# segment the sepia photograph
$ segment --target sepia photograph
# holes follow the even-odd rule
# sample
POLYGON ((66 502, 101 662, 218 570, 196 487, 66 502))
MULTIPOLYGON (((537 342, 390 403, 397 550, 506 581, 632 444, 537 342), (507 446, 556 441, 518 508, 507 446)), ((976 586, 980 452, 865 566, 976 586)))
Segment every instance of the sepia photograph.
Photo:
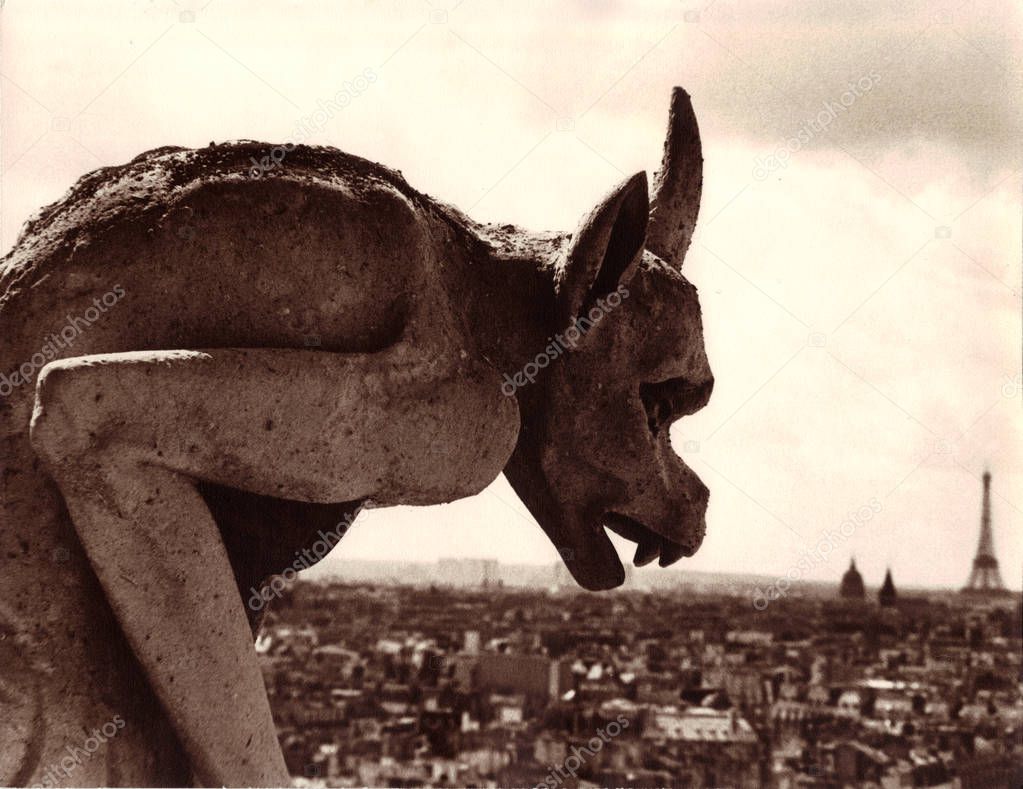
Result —
POLYGON ((1010 0, 119 0, 0 0, 0 785, 18 787, 361 787, 613 789, 1023 789, 1023 5, 1010 0))

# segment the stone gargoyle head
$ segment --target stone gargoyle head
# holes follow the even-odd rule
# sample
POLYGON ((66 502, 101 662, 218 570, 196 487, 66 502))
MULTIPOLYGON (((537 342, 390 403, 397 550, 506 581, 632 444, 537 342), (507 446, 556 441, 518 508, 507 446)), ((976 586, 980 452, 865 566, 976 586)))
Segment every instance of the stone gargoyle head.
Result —
POLYGON ((679 87, 673 92, 668 134, 662 164, 649 199, 645 172, 633 176, 616 188, 583 220, 575 234, 561 245, 554 267, 553 333, 547 346, 516 376, 506 376, 506 386, 518 396, 522 427, 516 449, 505 470, 506 477, 553 542, 575 579, 590 591, 621 585, 625 572, 605 527, 638 544, 634 560, 637 567, 658 558, 663 567, 695 552, 703 539, 709 490, 673 450, 669 430, 672 422, 705 406, 715 383, 705 354, 700 307, 696 289, 680 272, 698 215, 702 183, 702 157, 699 133, 688 95, 679 87))

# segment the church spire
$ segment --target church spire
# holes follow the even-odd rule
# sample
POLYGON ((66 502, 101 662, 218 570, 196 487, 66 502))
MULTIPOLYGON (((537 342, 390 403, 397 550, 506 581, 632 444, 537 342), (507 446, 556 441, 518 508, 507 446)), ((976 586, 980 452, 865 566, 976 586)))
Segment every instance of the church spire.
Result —
POLYGON ((880 605, 885 606, 892 606, 896 603, 897 597, 897 593, 894 584, 890 568, 887 568, 884 581, 878 595, 880 605))

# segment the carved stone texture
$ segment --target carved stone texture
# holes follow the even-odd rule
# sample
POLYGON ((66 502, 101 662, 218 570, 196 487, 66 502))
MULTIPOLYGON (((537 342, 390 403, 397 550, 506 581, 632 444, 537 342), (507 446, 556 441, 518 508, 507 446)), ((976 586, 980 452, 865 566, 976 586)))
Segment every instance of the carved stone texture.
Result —
POLYGON ((668 425, 705 405, 712 389, 696 290, 679 272, 698 212, 702 165, 698 130, 688 95, 676 88, 663 164, 651 202, 644 173, 629 177, 597 205, 574 233, 531 233, 512 226, 481 225, 410 187, 399 173, 332 149, 285 146, 271 169, 250 167, 272 148, 253 142, 151 150, 125 165, 92 172, 29 222, 0 269, 0 456, 3 467, 0 594, 0 778, 4 783, 265 785, 289 782, 251 640, 263 606, 251 604, 254 591, 328 534, 333 545, 362 506, 433 505, 478 493, 503 471, 582 585, 594 591, 620 585, 625 575, 604 526, 638 543, 635 562, 667 565, 696 550, 702 539, 708 490, 671 449, 668 425))

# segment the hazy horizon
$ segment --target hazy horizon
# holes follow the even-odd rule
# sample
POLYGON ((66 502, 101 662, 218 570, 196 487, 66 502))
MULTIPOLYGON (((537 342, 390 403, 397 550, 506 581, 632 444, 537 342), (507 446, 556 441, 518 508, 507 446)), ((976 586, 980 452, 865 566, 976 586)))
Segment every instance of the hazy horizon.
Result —
MULTIPOLYGON (((491 561, 486 557, 440 557, 434 560, 415 560, 404 562, 383 558, 369 558, 347 557, 342 554, 330 561, 315 565, 300 574, 298 579, 319 582, 347 582, 342 570, 350 564, 392 564, 398 567, 410 565, 427 567, 438 566, 440 562, 447 560, 472 562, 479 561, 491 561)), ((682 564, 645 572, 633 570, 643 577, 666 575, 670 578, 677 576, 680 583, 685 583, 686 577, 740 579, 764 584, 760 591, 766 590, 766 585, 778 579, 770 574, 720 570, 700 570, 688 569, 682 564)), ((962 584, 956 586, 925 584, 921 585, 903 584, 893 573, 893 579, 897 592, 911 594, 921 592, 959 594, 962 584)), ((837 596, 841 577, 849 567, 847 563, 834 578, 811 578, 794 581, 791 588, 795 590, 802 586, 833 588, 837 596)), ((557 567, 560 561, 508 563, 497 559, 499 566, 516 568, 543 569, 557 567)), ((865 578, 866 600, 871 603, 883 584, 883 577, 873 582, 865 578)), ((670 582, 649 587, 654 590, 668 591, 672 588, 670 582)), ((355 584, 364 583, 360 578, 349 581, 355 584)), ((743 596, 755 588, 743 589, 743 596)), ((1018 595, 1021 589, 1011 589, 1018 595)), ((397 578, 391 578, 390 583, 396 582, 397 578)), ((580 586, 579 591, 586 592, 580 586)))
MULTIPOLYGON (((994 544, 1006 586, 1019 590, 1023 573, 1023 452, 1020 286, 1023 109, 1021 8, 1010 2, 819 7, 811 3, 566 2, 509 7, 485 0, 405 0, 385 6, 287 2, 246 7, 233 0, 153 0, 142 5, 98 1, 90 13, 60 14, 51 0, 8 0, 0 14, 0 250, 9 250, 23 221, 90 170, 127 161, 149 148, 242 138, 285 142, 304 121, 308 143, 328 144, 402 170, 411 186, 459 206, 479 221, 513 222, 535 229, 571 229, 611 186, 630 173, 658 168, 670 89, 680 84, 691 94, 705 143, 704 200, 684 273, 699 288, 715 391, 708 408, 675 424, 672 443, 711 490, 707 537, 701 550, 677 569, 784 577, 831 532, 841 537, 805 574, 806 581, 838 581, 853 554, 869 588, 876 588, 889 565, 899 585, 955 589, 966 582, 979 537, 982 471, 991 469, 994 544), (321 122, 315 114, 343 91, 351 98, 321 122), (373 75, 364 90, 350 87, 364 74, 373 75)), ((330 559, 485 557, 508 563, 551 564, 558 555, 502 477, 481 495, 437 508, 376 510, 362 516, 330 559)))

